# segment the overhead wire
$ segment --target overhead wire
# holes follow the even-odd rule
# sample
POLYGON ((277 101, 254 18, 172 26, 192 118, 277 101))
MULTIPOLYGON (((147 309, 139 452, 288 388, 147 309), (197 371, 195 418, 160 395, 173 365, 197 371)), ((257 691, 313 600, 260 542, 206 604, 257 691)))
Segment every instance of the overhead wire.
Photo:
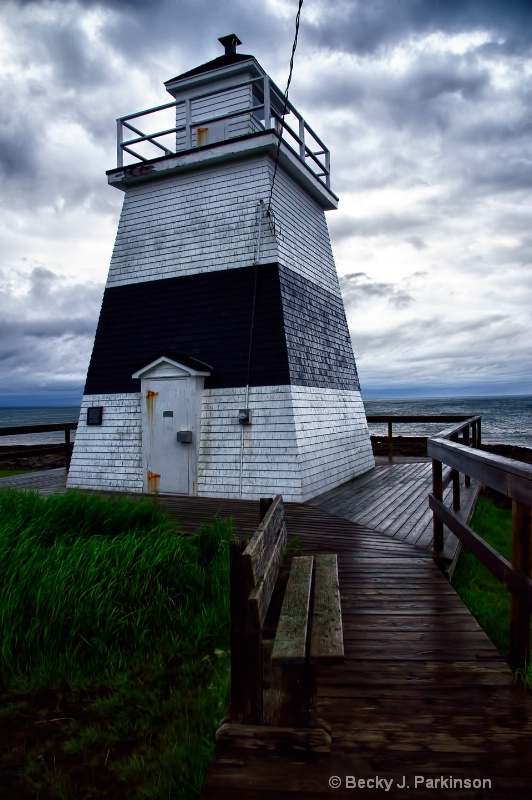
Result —
MULTIPOLYGON (((303 0, 299 0, 295 24, 295 32, 290 61, 288 78, 284 96, 284 103, 281 118, 281 129, 278 138, 275 162, 267 208, 265 213, 275 232, 275 216, 271 206, 277 171, 284 124, 284 117, 286 113, 288 102, 288 94, 292 78, 295 54, 297 46, 301 12, 303 0)), ((253 337, 255 322, 255 315, 257 296, 258 274, 258 266, 260 258, 260 249, 262 229, 263 207, 263 200, 259 200, 257 219, 258 230, 254 256, 254 273, 251 315, 247 365, 247 378, 245 396, 245 409, 249 404, 249 391, 251 378, 252 362, 253 337)), ((243 490, 244 448, 244 424, 241 431, 240 476, 240 495, 242 498, 243 490)))
POLYGON ((272 206, 272 200, 278 166, 281 145, 284 127, 284 119, 288 104, 288 95, 293 73, 294 59, 298 41, 301 11, 304 0, 299 0, 295 23, 295 32, 290 61, 288 78, 284 95, 284 101, 283 110, 281 116, 281 129, 278 138, 274 170, 271 183, 269 196, 266 213, 269 218, 273 215, 272 206))

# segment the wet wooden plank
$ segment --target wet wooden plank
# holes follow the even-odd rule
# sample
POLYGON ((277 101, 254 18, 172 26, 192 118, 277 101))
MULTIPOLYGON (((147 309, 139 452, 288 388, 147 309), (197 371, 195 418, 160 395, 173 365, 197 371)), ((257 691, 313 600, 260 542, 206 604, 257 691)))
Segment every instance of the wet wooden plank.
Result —
POLYGON ((313 560, 312 556, 302 556, 293 558, 289 577, 285 593, 271 657, 272 664, 304 664, 306 660, 308 628, 312 579, 313 560))
POLYGON ((314 594, 311 633, 310 660, 331 663, 341 663, 344 659, 344 648, 337 556, 332 554, 323 554, 315 557, 314 594))
POLYGON ((0 478, 0 489, 5 488, 11 488, 19 490, 34 490, 45 496, 55 492, 64 492, 66 481, 66 469, 63 467, 47 470, 42 470, 15 476, 0 478))

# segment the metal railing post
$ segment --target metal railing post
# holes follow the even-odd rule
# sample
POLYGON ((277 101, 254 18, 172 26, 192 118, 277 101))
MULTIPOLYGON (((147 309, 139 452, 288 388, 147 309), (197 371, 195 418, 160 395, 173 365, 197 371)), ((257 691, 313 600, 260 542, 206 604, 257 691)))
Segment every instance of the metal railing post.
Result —
POLYGON ((325 153, 325 157, 326 179, 326 184, 327 188, 330 188, 330 151, 327 149, 325 153))
POLYGON ((123 168, 123 152, 122 148, 123 134, 122 121, 120 118, 116 120, 117 126, 117 168, 123 168))
POLYGON ((391 461, 393 458, 393 424, 390 419, 388 422, 388 457, 391 461))
POLYGON ((300 156, 301 160, 305 163, 305 154, 306 156, 305 147, 305 124, 304 120, 301 116, 299 119, 299 135, 300 141, 299 148, 300 156))
POLYGON ((185 148, 189 150, 192 146, 191 115, 191 102, 189 97, 185 101, 185 127, 186 125, 185 134, 185 148))
POLYGON ((270 85, 270 81, 269 77, 265 75, 264 78, 264 120, 265 128, 268 129, 272 127, 271 108, 270 85))

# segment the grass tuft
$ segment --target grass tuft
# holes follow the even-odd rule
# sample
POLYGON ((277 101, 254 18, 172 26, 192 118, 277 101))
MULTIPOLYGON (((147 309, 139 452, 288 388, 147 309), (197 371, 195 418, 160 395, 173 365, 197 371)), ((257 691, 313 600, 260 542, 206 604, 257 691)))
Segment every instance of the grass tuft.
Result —
MULTIPOLYGON (((92 769, 116 784, 118 796, 169 797, 196 797, 211 753, 214 729, 225 710, 229 678, 228 637, 228 568, 231 522, 216 517, 195 536, 180 536, 174 524, 152 500, 113 499, 73 492, 43 498, 36 493, 0 490, 0 568, 4 577, 0 588, 0 664, 4 705, 13 709, 10 723, 37 716, 39 724, 51 725, 52 751, 43 736, 19 766, 20 790, 47 791, 52 796, 74 796, 92 769)), ((11 746, 12 761, 17 761, 17 748, 11 746)))
MULTIPOLYGON (((455 589, 499 650, 507 656, 509 650, 509 639, 511 608, 511 595, 478 560, 475 556, 464 548, 461 554, 453 578, 453 584, 455 589)), ((501 507, 485 496, 480 495, 470 526, 502 555, 509 560, 511 559, 512 524, 512 514, 510 510, 501 507)), ((531 683, 531 669, 529 664, 528 671, 521 669, 522 676, 531 683)))

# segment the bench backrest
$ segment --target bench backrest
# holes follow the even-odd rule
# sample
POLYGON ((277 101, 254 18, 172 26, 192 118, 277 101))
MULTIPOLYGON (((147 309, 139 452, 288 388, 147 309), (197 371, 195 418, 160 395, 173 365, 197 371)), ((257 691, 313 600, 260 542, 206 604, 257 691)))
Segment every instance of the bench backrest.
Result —
POLYGON ((282 496, 277 495, 242 555, 245 578, 250 590, 248 598, 249 610, 249 623, 253 625, 258 629, 262 629, 273 591, 283 558, 287 540, 287 534, 282 496))
POLYGON ((273 501, 249 543, 238 541, 231 542, 230 581, 231 649, 231 721, 255 724, 262 724, 262 629, 285 550, 287 537, 282 496, 278 495, 273 501))

